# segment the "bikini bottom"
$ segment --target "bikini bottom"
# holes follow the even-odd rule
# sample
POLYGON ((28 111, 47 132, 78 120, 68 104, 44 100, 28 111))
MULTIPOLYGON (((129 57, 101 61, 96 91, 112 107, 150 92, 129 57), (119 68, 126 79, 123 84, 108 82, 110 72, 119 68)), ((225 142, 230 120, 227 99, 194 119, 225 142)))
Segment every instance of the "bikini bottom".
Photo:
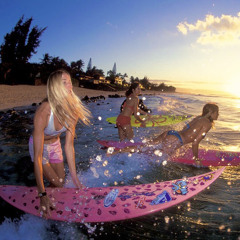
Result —
POLYGON ((116 122, 117 126, 121 126, 122 127, 127 125, 131 125, 131 118, 128 116, 119 115, 117 118, 116 122))
POLYGON ((171 131, 168 131, 167 135, 171 135, 176 136, 179 140, 182 146, 183 144, 183 142, 181 137, 178 131, 174 130, 169 130, 171 131))
MULTIPOLYGON (((49 144, 44 144, 43 147, 42 165, 49 163, 58 163, 63 162, 63 157, 61 145, 60 140, 59 138, 56 142, 49 144)), ((31 136, 29 140, 29 152, 33 163, 34 159, 34 154, 33 141, 33 137, 31 136)))

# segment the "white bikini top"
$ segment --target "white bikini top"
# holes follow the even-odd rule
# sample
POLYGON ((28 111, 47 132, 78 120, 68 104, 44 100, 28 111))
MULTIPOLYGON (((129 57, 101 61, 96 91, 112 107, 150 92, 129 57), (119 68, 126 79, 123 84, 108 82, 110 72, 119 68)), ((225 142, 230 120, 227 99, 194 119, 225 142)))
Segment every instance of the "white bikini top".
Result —
POLYGON ((63 125, 63 128, 58 131, 55 130, 54 121, 54 116, 52 111, 51 109, 51 113, 49 119, 48 125, 44 130, 44 135, 49 136, 54 136, 66 131, 67 130, 63 125))

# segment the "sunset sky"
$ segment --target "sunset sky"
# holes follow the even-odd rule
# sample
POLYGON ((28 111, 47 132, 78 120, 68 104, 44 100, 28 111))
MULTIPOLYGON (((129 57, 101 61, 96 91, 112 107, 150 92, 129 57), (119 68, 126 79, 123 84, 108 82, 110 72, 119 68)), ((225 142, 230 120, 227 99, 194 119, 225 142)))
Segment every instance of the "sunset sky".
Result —
POLYGON ((52 56, 62 58, 69 63, 81 59, 85 62, 84 71, 90 58, 92 58, 92 64, 98 68, 103 69, 106 76, 108 70, 112 70, 115 61, 117 65, 117 72, 140 78, 147 77, 151 80, 166 80, 166 84, 181 88, 206 89, 217 91, 225 90, 240 96, 240 0, 107 0, 52 0, 48 1, 42 0, 0 0, 0 44, 2 44, 6 33, 11 31, 21 16, 24 15, 25 19, 33 17, 33 25, 47 28, 41 37, 41 42, 37 54, 32 57, 31 62, 40 62, 45 52, 52 56))

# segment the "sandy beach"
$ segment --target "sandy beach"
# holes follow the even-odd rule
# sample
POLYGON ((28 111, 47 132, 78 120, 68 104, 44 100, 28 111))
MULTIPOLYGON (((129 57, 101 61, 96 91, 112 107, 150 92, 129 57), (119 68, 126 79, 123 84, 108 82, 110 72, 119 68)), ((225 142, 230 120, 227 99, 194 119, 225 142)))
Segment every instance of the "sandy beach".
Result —
MULTIPOLYGON (((0 110, 4 110, 16 107, 28 106, 34 104, 32 103, 36 103, 39 104, 47 95, 47 89, 46 85, 37 86, 27 85, 12 85, 14 86, 0 84, 0 110)), ((119 91, 115 92, 109 91, 105 91, 89 89, 77 87, 73 87, 74 92, 80 97, 80 99, 84 98, 87 94, 88 97, 96 97, 101 95, 105 97, 108 97, 109 95, 113 95, 117 94, 121 96, 125 96, 125 91, 119 91)), ((143 94, 151 94, 149 95, 161 94, 161 92, 149 91, 144 91, 143 94)))
MULTIPOLYGON (((10 108, 33 105, 31 104, 33 103, 37 103, 37 104, 43 100, 46 97, 47 93, 47 89, 45 85, 38 86, 24 85, 16 85, 12 86, 8 85, 0 85, 0 110, 5 110, 10 108)), ((78 95, 81 99, 87 95, 89 97, 96 97, 101 95, 105 97, 108 97, 108 95, 112 95, 116 94, 123 95, 126 93, 123 91, 114 92, 108 91, 104 91, 88 89, 85 88, 73 87, 74 92, 78 95)))

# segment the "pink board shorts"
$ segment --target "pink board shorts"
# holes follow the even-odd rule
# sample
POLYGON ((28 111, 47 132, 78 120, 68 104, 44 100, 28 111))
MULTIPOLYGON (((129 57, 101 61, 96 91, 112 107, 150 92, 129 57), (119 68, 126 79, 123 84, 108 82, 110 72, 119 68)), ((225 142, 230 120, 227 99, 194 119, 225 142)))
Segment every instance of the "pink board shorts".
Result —
MULTIPOLYGON (((43 151, 42 164, 53 163, 58 163, 63 162, 63 157, 61 145, 60 140, 59 138, 57 141, 51 144, 44 144, 43 147, 43 151)), ((33 142, 33 137, 31 136, 29 140, 29 152, 33 163, 34 159, 34 155, 33 142)))

